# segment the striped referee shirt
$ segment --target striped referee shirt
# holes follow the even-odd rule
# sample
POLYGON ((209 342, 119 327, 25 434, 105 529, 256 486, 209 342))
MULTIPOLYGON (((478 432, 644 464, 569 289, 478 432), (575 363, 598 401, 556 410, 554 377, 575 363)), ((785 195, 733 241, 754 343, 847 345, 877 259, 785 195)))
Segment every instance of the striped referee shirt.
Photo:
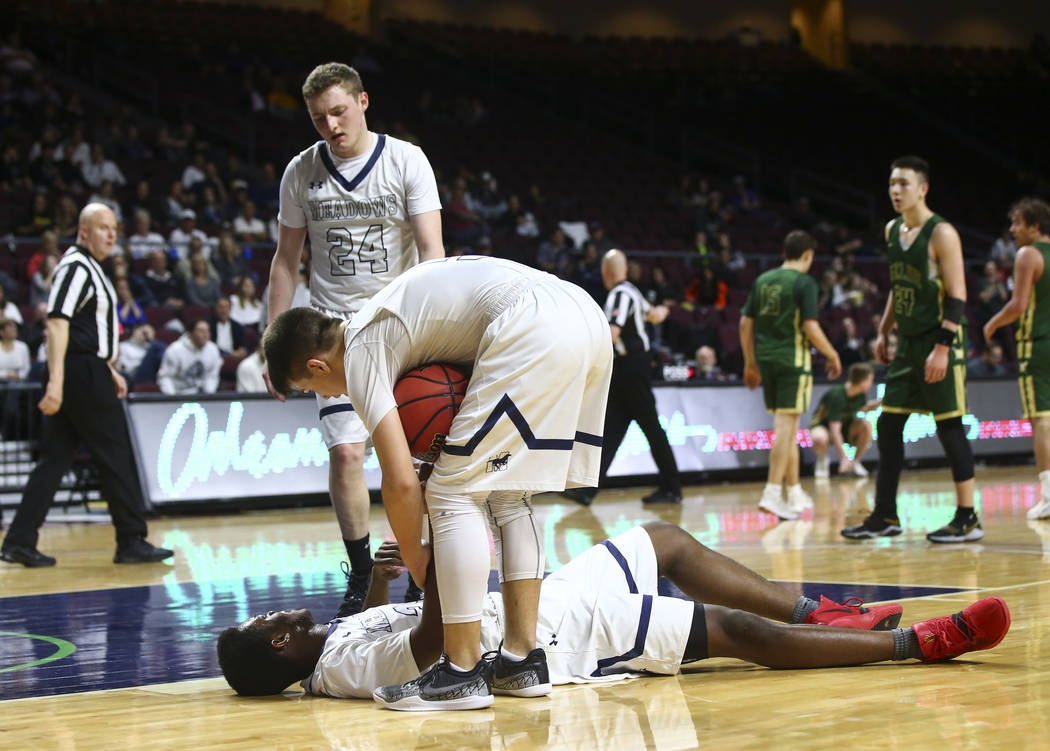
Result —
POLYGON ((604 310, 610 324, 621 327, 620 340, 614 344, 616 355, 621 356, 649 350, 649 340, 645 328, 645 318, 652 306, 632 282, 624 280, 610 290, 606 300, 604 310))
POLYGON ((67 250, 55 269, 48 304, 48 318, 66 318, 70 323, 69 341, 67 354, 93 354, 105 361, 113 360, 118 354, 119 330, 116 295, 112 284, 88 249, 75 244, 67 250))

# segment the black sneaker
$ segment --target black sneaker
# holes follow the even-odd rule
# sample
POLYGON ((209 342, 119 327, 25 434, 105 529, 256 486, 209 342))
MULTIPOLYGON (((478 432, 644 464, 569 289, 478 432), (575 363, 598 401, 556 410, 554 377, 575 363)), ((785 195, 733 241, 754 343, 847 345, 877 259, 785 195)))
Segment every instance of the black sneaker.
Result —
POLYGON ((348 562, 344 560, 341 564, 341 569, 347 580, 347 587, 341 604, 336 614, 336 618, 340 618, 354 615, 362 611, 370 583, 371 571, 366 574, 357 573, 352 571, 348 562))
POLYGON ((34 547, 13 544, 7 543, 0 550, 0 560, 12 563, 19 563, 26 567, 48 567, 56 565, 56 559, 42 553, 34 547))
POLYGON ((486 708, 493 704, 492 683, 493 664, 484 657, 470 671, 463 673, 452 668, 446 655, 442 655, 441 659, 427 671, 417 678, 402 685, 381 687, 374 690, 372 699, 384 708, 402 711, 462 710, 486 708))
POLYGON ((562 495, 584 506, 589 506, 598 492, 596 488, 570 488, 562 491, 562 495))
POLYGON ((678 504, 682 503, 682 496, 680 491, 665 490, 661 489, 643 497, 641 501, 645 504, 667 503, 678 504))
POLYGON ((535 648, 524 660, 513 662, 503 657, 501 652, 497 650, 493 665, 492 692, 498 695, 507 695, 519 697, 536 697, 550 694, 552 689, 545 653, 542 648, 535 648))
POLYGON ((113 563, 147 563, 158 562, 170 558, 175 554, 171 550, 154 546, 142 537, 138 537, 118 545, 113 559, 113 563))
POLYGON ((416 585, 414 580, 409 574, 409 579, 403 601, 407 603, 419 601, 423 599, 424 594, 422 589, 416 585))
POLYGON ((936 543, 958 543, 976 541, 983 538, 984 533, 978 518, 975 514, 968 519, 962 520, 956 518, 943 527, 926 535, 928 541, 936 543))
POLYGON ((899 519, 877 516, 873 513, 866 518, 862 524, 842 529, 839 534, 850 539, 868 539, 883 536, 895 536, 901 534, 902 530, 899 519))

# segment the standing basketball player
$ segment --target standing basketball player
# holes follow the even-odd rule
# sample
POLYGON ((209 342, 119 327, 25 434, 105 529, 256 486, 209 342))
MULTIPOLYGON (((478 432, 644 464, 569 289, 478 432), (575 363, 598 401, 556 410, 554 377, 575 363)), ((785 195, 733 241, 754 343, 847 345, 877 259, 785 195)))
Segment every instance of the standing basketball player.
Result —
POLYGON ((999 328, 1020 319, 1021 323, 1016 332, 1019 383, 1024 417, 1031 420, 1035 453, 1041 489, 1041 500, 1026 512, 1029 519, 1050 519, 1050 275, 1046 271, 1050 258, 1050 204, 1035 198, 1023 198, 1010 209, 1011 232, 1019 248, 1014 267, 1014 287, 1011 299, 984 327, 985 340, 999 328))
POLYGON ((955 228, 927 206, 926 197, 929 190, 929 164, 917 156, 898 157, 892 164, 888 191, 895 210, 901 215, 887 224, 885 231, 892 286, 880 324, 876 345, 876 358, 888 366, 882 409, 877 426, 880 459, 874 511, 861 524, 841 530, 842 535, 853 540, 901 534, 896 495, 904 458, 904 427, 911 413, 932 413, 955 482, 957 509, 951 522, 926 536, 931 542, 952 543, 980 540, 984 534, 974 508, 974 458, 961 420, 966 411, 965 381, 967 340, 964 313, 966 290, 961 240, 955 228), (891 363, 887 355, 887 340, 896 324, 900 336, 897 351, 891 363))
POLYGON ((405 708, 405 696, 417 696, 427 709, 469 709, 492 705, 492 691, 519 696, 541 696, 551 690, 544 650, 536 647, 537 611, 545 561, 542 532, 531 506, 531 493, 598 484, 603 427, 612 363, 612 343, 604 313, 583 289, 548 274, 503 259, 463 256, 423 264, 411 269, 374 296, 348 323, 302 308, 286 311, 267 328, 263 344, 274 388, 283 394, 293 389, 329 396, 347 393, 369 431, 383 472, 383 501, 404 562, 417 583, 423 584, 431 550, 420 542, 423 499, 392 390, 400 375, 427 362, 473 363, 472 375, 443 449, 426 484, 425 498, 433 533, 433 555, 442 613, 445 658, 417 680, 376 691, 376 701, 396 709, 405 708), (494 663, 481 657, 481 616, 490 567, 486 516, 492 527, 506 615, 505 641, 494 663))
MULTIPOLYGON (((418 261, 443 257, 439 197, 433 171, 424 153, 412 144, 368 130, 365 115, 370 101, 356 70, 343 64, 329 63, 317 67, 308 75, 302 90, 309 116, 322 139, 290 161, 281 180, 278 243, 271 267, 268 303, 270 321, 291 307, 304 241, 309 237, 311 257, 310 306, 328 315, 349 320, 365 301, 418 261)), ((346 398, 318 398, 322 434, 330 453, 329 490, 351 566, 347 589, 337 617, 361 611, 372 566, 368 532, 369 495, 363 472, 366 430, 346 398)))
POLYGON ((758 506, 782 519, 795 519, 813 502, 800 486, 797 436, 801 414, 808 409, 813 383, 810 343, 825 355, 828 378, 836 379, 841 371, 841 362, 838 354, 825 335, 817 319, 818 285, 808 273, 814 257, 816 242, 812 235, 796 229, 786 236, 783 248, 784 263, 779 267, 765 272, 757 278, 744 306, 739 326, 741 347, 745 361, 744 381, 751 390, 762 386, 767 411, 774 414, 775 440, 770 453, 767 483, 758 506), (785 483, 787 487, 787 501, 782 496, 785 483))

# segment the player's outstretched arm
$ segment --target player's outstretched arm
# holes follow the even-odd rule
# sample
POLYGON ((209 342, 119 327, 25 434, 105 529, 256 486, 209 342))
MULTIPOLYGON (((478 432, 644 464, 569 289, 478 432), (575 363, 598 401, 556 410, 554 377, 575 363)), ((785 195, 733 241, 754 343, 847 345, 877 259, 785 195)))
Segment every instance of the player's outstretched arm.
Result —
POLYGON ((277 248, 271 263, 270 275, 267 293, 267 309, 269 322, 290 308, 298 278, 299 265, 307 232, 307 227, 293 228, 279 223, 277 248))
MULTIPOLYGON (((944 288, 944 316, 940 328, 953 334, 959 329, 959 321, 967 295, 966 290, 965 272, 960 238, 954 227, 946 222, 942 222, 935 227, 931 236, 930 249, 940 268, 941 278, 944 288)), ((949 333, 944 335, 949 338, 940 340, 936 343, 926 360, 925 369, 925 380, 929 383, 941 382, 947 375, 951 337, 949 333)))
POLYGON ((1045 265, 1042 254, 1033 246, 1024 246, 1018 253, 1015 260, 1014 273, 1014 290, 1010 299, 986 324, 983 330, 985 341, 989 341, 997 330, 1016 321, 1027 308, 1034 283, 1041 277, 1045 265))
POLYGON ((749 389, 754 390, 761 384, 761 377, 755 357, 755 351, 753 331, 754 327, 754 320, 751 316, 742 315, 739 324, 739 338, 744 361, 744 377, 745 383, 749 389))

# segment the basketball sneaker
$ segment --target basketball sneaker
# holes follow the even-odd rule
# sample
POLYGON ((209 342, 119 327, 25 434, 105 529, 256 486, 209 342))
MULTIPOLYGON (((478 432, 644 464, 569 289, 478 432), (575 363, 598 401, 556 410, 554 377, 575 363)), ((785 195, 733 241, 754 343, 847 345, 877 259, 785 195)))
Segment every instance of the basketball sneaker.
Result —
POLYGON ((763 493, 758 505, 760 509, 776 516, 782 520, 792 520, 799 518, 799 513, 793 509, 782 499, 780 489, 776 487, 775 491, 767 488, 763 493))
POLYGON ((884 631, 896 628, 900 621, 902 613, 902 606, 896 603, 870 607, 863 607, 863 600, 853 597, 840 604, 821 595, 819 607, 804 618, 804 623, 855 629, 884 631))
POLYGON ((494 700, 492 691, 493 669, 492 662, 484 656, 470 671, 460 672, 452 667, 446 654, 437 663, 417 678, 404 684, 377 688, 372 694, 375 702, 384 708, 402 711, 464 710, 485 708, 491 706, 494 700))
POLYGON ((855 460, 853 464, 853 472, 854 476, 861 477, 869 477, 869 472, 859 460, 855 460))
POLYGON ((971 514, 969 518, 965 519, 956 518, 943 527, 926 535, 928 541, 936 543, 956 543, 976 541, 983 538, 984 533, 978 518, 975 514, 971 514))
POLYGON ((825 479, 829 479, 830 475, 829 463, 829 459, 826 455, 823 459, 817 459, 814 470, 814 478, 820 480, 825 479))
POLYGON ((800 515, 806 510, 812 508, 814 504, 812 498, 804 491, 799 484, 794 486, 789 486, 787 494, 787 503, 790 509, 800 515))
POLYGON ((1027 519, 1031 520, 1050 519, 1050 499, 1045 496, 1041 496, 1040 502, 1029 509, 1026 514, 1027 519))
POLYGON ((507 695, 519 697, 536 697, 550 694, 552 690, 545 653, 542 648, 536 648, 523 660, 516 662, 506 659, 499 650, 495 651, 493 662, 492 693, 499 695, 507 695))
POLYGON ((987 597, 953 615, 940 617, 914 624, 912 628, 918 638, 923 661, 928 662, 950 659, 971 651, 991 649, 1000 643, 1008 631, 1011 623, 1010 614, 1005 602, 1000 597, 987 597))
POLYGON ((353 572, 348 562, 344 560, 341 564, 341 569, 347 580, 347 587, 342 601, 336 615, 336 619, 361 613, 370 583, 371 572, 364 574, 353 572))
POLYGON ((881 516, 877 516, 873 513, 866 518, 861 524, 845 528, 839 531, 841 535, 850 539, 869 539, 881 536, 895 536, 901 534, 902 528, 898 519, 881 516))

